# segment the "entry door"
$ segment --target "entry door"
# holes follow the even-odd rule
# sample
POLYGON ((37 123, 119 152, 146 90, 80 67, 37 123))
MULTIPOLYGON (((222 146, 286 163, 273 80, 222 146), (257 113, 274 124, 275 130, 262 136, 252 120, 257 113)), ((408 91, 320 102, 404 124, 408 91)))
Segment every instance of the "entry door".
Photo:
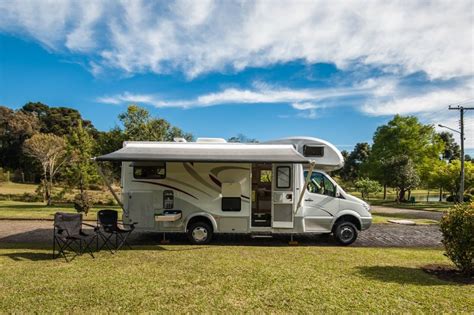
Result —
POLYGON ((273 190, 272 195, 272 228, 294 228, 294 205, 295 201, 294 186, 294 179, 293 164, 273 164, 273 177, 272 186, 273 190))
POLYGON ((251 227, 271 227, 272 197, 272 168, 271 164, 257 163, 252 164, 252 200, 251 223, 251 227))

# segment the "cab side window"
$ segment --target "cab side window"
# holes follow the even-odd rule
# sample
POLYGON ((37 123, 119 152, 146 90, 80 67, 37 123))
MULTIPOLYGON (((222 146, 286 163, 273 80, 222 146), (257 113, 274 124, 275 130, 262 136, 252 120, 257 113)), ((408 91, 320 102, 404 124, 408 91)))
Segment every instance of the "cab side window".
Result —
MULTIPOLYGON (((311 178, 307 188, 309 192, 319 194, 330 196, 334 197, 335 195, 336 190, 334 185, 324 174, 317 172, 313 172, 311 176, 311 178)), ((307 173, 308 172, 304 172, 305 177, 306 179, 307 173)))

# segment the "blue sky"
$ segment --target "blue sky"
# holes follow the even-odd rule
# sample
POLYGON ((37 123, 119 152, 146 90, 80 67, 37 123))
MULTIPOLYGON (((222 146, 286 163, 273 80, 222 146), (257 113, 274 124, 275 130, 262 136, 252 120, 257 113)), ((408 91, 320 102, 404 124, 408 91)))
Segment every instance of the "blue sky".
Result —
MULTIPOLYGON (((0 104, 17 109, 29 101, 40 101, 51 106, 69 106, 77 109, 99 129, 106 130, 118 124, 117 115, 131 103, 137 103, 198 137, 229 137, 239 133, 262 140, 295 135, 315 136, 331 141, 341 149, 351 149, 356 142, 370 141, 377 126, 386 122, 395 114, 416 115, 424 123, 441 123, 457 128, 457 113, 447 110, 447 105, 459 103, 473 105, 474 79, 473 17, 472 1, 458 1, 453 4, 441 1, 389 4, 384 1, 346 4, 342 2, 228 1, 123 2, 119 1, 32 1, 28 3, 0 0, 0 40, 0 104), (438 23, 441 16, 445 23, 438 23)), ((474 149, 474 113, 467 113, 467 146, 474 149)))

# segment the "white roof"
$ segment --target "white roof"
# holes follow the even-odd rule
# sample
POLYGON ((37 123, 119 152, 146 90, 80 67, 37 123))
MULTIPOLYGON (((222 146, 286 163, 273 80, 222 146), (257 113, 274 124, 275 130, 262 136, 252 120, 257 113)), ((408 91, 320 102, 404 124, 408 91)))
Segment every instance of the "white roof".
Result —
POLYGON ((142 161, 197 162, 267 162, 290 163, 308 163, 309 160, 296 151, 293 145, 289 144, 252 144, 230 143, 200 143, 190 142, 186 143, 166 142, 125 142, 123 148, 117 151, 95 158, 99 161, 142 161))

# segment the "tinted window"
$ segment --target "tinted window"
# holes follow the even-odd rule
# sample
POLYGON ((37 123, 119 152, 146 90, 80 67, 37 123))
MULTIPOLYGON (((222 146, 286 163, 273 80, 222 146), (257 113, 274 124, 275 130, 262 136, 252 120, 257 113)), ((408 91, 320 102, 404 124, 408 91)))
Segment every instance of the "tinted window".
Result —
POLYGON ((141 166, 137 165, 133 167, 133 172, 134 178, 141 179, 162 179, 166 177, 166 167, 165 163, 160 163, 162 164, 158 164, 151 166, 149 165, 145 166, 141 166))
POLYGON ((241 211, 241 198, 239 197, 223 197, 222 200, 222 211, 241 211))
POLYGON ((305 145, 303 148, 303 155, 309 157, 323 157, 324 155, 324 146, 313 146, 305 145))

